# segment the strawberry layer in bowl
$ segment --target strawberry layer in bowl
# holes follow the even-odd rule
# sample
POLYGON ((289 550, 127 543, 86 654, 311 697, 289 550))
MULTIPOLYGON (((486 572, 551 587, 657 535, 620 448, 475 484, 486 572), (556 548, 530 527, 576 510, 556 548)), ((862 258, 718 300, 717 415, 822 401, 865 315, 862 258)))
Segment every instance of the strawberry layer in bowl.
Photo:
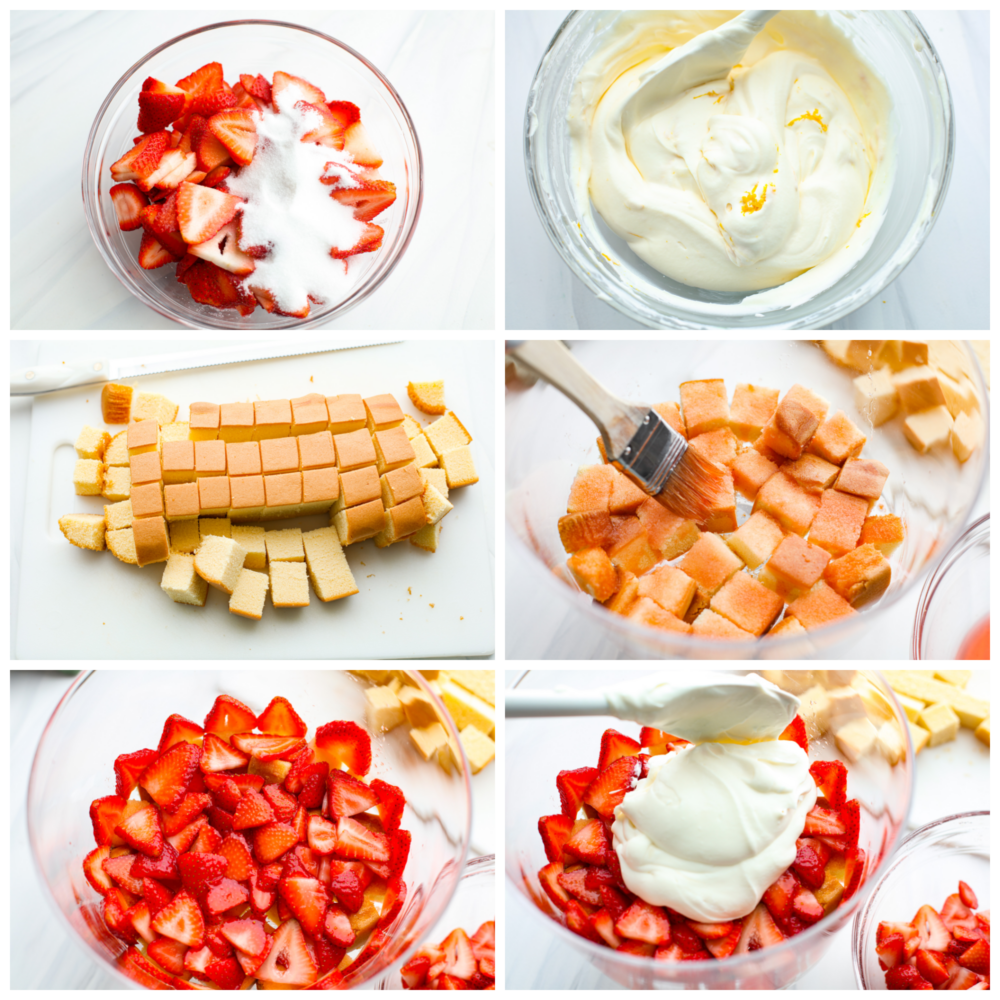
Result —
MULTIPOLYGON (((138 987, 121 969, 129 967, 126 944, 107 929, 101 896, 84 875, 83 860, 93 849, 95 835, 89 812, 92 801, 116 793, 115 758, 158 743, 165 718, 175 713, 200 724, 219 695, 229 695, 260 713, 276 695, 287 699, 312 733, 331 720, 349 720, 370 733, 372 761, 367 778, 379 778, 403 790, 406 801, 402 824, 413 836, 403 875, 407 888, 405 904, 380 938, 380 948, 346 975, 344 986, 357 986, 406 961, 442 917, 458 885, 467 853, 471 814, 469 767, 462 752, 458 770, 446 775, 436 760, 424 761, 409 739, 406 726, 385 735, 369 728, 364 694, 370 683, 343 671, 145 671, 94 671, 78 675, 50 719, 35 755, 28 792, 29 835, 35 863, 56 911, 77 940, 122 988, 138 987)), ((418 673, 408 678, 431 697, 440 721, 457 746, 461 746, 450 718, 418 673)))
MULTIPOLYGON (((847 767, 847 796, 859 801, 859 845, 866 858, 862 883, 852 896, 816 922, 778 943, 721 959, 672 961, 630 954, 598 944, 571 930, 540 884, 537 874, 549 861, 539 830, 539 817, 562 811, 556 776, 561 771, 596 766, 603 733, 611 727, 639 741, 641 727, 607 717, 509 721, 506 732, 507 785, 506 822, 506 869, 512 886, 509 921, 531 923, 533 937, 557 940, 580 952, 595 970, 580 973, 580 988, 605 988, 609 979, 627 988, 776 989, 792 985, 820 960, 835 934, 843 930, 885 867, 905 826, 912 794, 913 768, 905 717, 886 683, 873 671, 765 671, 766 678, 798 696, 817 688, 827 693, 853 685, 874 728, 889 725, 899 736, 903 753, 893 764, 875 745, 852 760, 837 743, 827 723, 813 724, 800 706, 808 731, 809 761, 839 761, 847 767)), ((517 682, 519 688, 591 690, 646 675, 647 671, 528 671, 517 682)), ((697 668, 675 673, 687 684, 697 683, 697 668)))
MULTIPOLYGON (((852 947, 855 977, 860 990, 887 990, 886 973, 880 966, 878 930, 882 922, 903 925, 913 922, 922 931, 924 926, 915 917, 923 907, 930 907, 949 924, 953 923, 955 900, 948 901, 957 891, 960 880, 974 891, 976 905, 970 908, 987 916, 990 908, 990 812, 976 812, 943 817, 911 833, 900 845, 855 921, 852 933, 852 947)), ((942 941, 920 940, 920 947, 939 953, 948 954, 949 932, 942 941)), ((970 988, 946 983, 935 984, 935 988, 970 988)), ((938 922, 931 916, 932 931, 938 922)), ((922 955, 917 967, 924 965, 922 955)))
POLYGON ((165 42, 128 69, 104 101, 91 129, 84 156, 82 186, 85 211, 93 239, 113 272, 132 294, 165 318, 191 328, 253 329, 318 328, 370 296, 392 271, 408 245, 419 215, 422 197, 422 157, 416 131, 402 99, 378 69, 342 42, 310 29, 275 21, 246 20, 211 25, 165 42), (238 81, 241 73, 271 79, 276 71, 292 74, 321 88, 328 101, 346 101, 358 105, 369 137, 383 161, 379 174, 395 183, 396 201, 377 218, 384 235, 376 252, 355 254, 347 263, 348 273, 339 293, 312 305, 306 318, 269 313, 260 307, 244 318, 236 309, 220 309, 193 301, 186 285, 178 282, 174 265, 145 270, 137 260, 142 230, 121 232, 110 192, 115 183, 108 168, 130 150, 137 135, 138 96, 145 81, 151 77, 170 86, 212 61, 221 63, 226 81, 238 81))

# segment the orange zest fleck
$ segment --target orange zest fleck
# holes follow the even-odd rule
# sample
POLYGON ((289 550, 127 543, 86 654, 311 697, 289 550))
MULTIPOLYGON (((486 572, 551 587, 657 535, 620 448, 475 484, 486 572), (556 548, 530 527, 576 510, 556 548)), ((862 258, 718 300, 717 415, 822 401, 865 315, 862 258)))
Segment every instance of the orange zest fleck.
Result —
POLYGON ((811 112, 807 112, 799 116, 788 123, 786 127, 790 127, 800 120, 809 120, 814 122, 820 126, 823 133, 827 132, 828 127, 823 121, 818 108, 811 112))
POLYGON ((766 201, 767 193, 767 185, 765 184, 760 196, 757 195, 757 184, 755 184, 751 190, 741 197, 741 201, 742 213, 745 215, 759 211, 763 208, 766 201))
MULTIPOLYGON (((708 96, 716 97, 721 99, 723 95, 719 95, 716 91, 710 91, 699 95, 695 95, 692 99, 697 99, 701 97, 708 96)), ((718 104, 718 101, 714 102, 718 104)))
POLYGON ((857 222, 857 226, 859 229, 864 219, 870 215, 870 212, 865 212, 857 222))

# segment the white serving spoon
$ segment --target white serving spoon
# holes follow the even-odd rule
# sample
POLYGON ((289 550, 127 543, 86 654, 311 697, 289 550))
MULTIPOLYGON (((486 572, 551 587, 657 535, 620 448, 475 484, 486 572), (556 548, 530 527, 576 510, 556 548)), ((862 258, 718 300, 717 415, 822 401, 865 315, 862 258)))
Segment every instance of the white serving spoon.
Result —
POLYGON ((742 676, 697 670, 677 675, 659 673, 595 691, 575 691, 560 687, 554 691, 510 690, 505 695, 505 717, 608 716, 649 726, 693 742, 723 739, 746 741, 777 738, 795 716, 800 704, 797 698, 756 674, 742 676))
POLYGON ((636 125, 660 109, 675 96, 693 87, 728 76, 731 69, 741 61, 752 41, 772 17, 779 12, 773 11, 746 11, 717 28, 702 33, 674 49, 642 75, 640 86, 624 105, 622 120, 625 135, 636 125))

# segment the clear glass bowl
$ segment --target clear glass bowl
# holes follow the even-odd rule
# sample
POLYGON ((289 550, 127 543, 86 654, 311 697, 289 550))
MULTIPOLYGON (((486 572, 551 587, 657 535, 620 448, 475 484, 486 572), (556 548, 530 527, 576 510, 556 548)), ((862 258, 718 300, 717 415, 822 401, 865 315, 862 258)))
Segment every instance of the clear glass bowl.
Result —
POLYGON ((145 55, 123 75, 105 99, 90 130, 83 160, 82 189, 85 213, 93 239, 115 276, 141 301, 167 319, 191 328, 254 330, 320 327, 369 297, 392 271, 410 242, 420 212, 423 190, 423 161, 415 128, 401 97, 378 69, 344 43, 314 30, 277 21, 243 20, 210 25, 174 38, 145 55), (220 61, 229 82, 242 71, 271 77, 277 69, 305 78, 323 90, 329 99, 351 100, 361 108, 367 132, 385 161, 380 174, 396 184, 397 200, 378 220, 385 231, 382 247, 375 253, 358 255, 349 261, 354 287, 344 300, 313 307, 305 320, 272 314, 259 307, 248 317, 195 302, 169 265, 147 272, 136 261, 142 231, 121 232, 108 192, 114 183, 108 168, 129 149, 137 132, 138 96, 143 82, 149 75, 171 84, 211 61, 220 61))
POLYGON ((946 817, 929 824, 911 834, 903 841, 854 922, 852 934, 853 965, 858 988, 864 990, 886 990, 885 973, 880 967, 875 948, 877 927, 881 921, 897 922, 910 920, 920 907, 926 904, 939 911, 948 895, 958 892, 958 880, 966 881, 977 895, 980 909, 988 910, 990 905, 990 812, 975 812, 946 817))
MULTIPOLYGON (((219 694, 228 693, 260 712, 277 693, 289 700, 314 733, 317 727, 335 719, 347 719, 367 728, 364 692, 369 683, 344 671, 241 670, 167 671, 92 671, 79 675, 58 705, 44 732, 35 755, 28 790, 28 826, 33 858, 53 905, 74 936, 126 988, 139 988, 115 963, 126 947, 104 927, 99 896, 86 879, 80 865, 94 845, 89 809, 92 800, 114 793, 113 761, 121 753, 156 745, 164 721, 173 711, 200 722, 219 694)), ((349 981, 351 987, 374 978, 395 962, 404 961, 446 910, 463 872, 468 847, 471 815, 471 794, 468 763, 462 751, 459 770, 447 776, 434 760, 426 763, 413 746, 404 725, 386 734, 372 734, 373 774, 401 788, 408 800, 402 825, 412 833, 412 845, 405 873, 408 890, 406 903, 393 928, 390 943, 365 963, 349 981)), ((448 713, 417 672, 407 672, 414 682, 432 696, 440 720, 459 747, 458 735, 448 713)))
MULTIPOLYGON (((989 440, 961 466, 950 453, 919 455, 904 438, 898 417, 876 428, 866 427, 853 402, 852 372, 835 365, 817 345, 807 341, 585 341, 573 342, 573 354, 608 387, 624 398, 652 403, 678 399, 678 385, 686 380, 724 378, 730 397, 736 384, 744 382, 786 390, 798 382, 827 399, 833 412, 841 408, 867 435, 863 456, 880 460, 891 470, 877 512, 893 511, 907 523, 907 540, 891 555, 892 581, 883 598, 859 609, 859 613, 803 638, 779 637, 753 642, 720 642, 648 628, 608 611, 557 575, 567 560, 557 529, 578 466, 599 462, 594 424, 559 392, 541 380, 529 389, 506 392, 506 514, 509 532, 528 553, 532 587, 539 601, 553 602, 604 627, 637 657, 666 656, 745 658, 835 656, 839 645, 855 638, 861 630, 877 628, 882 614, 909 593, 961 534, 988 472, 989 440)), ((980 410, 988 418, 988 395, 976 365, 980 410)), ((739 498, 738 519, 741 524, 753 505, 739 498)))
POLYGON ((580 69, 599 46, 600 32, 619 11, 575 11, 567 17, 549 45, 529 91, 525 118, 524 153, 528 184, 543 227, 559 254, 586 288, 630 318, 649 327, 674 329, 755 328, 819 329, 859 307, 894 280, 921 247, 941 209, 951 175, 954 153, 954 113, 944 68, 926 32, 913 14, 900 11, 844 11, 860 54, 879 69, 892 100, 897 158, 895 178, 883 225, 864 257, 841 279, 805 303, 775 310, 742 305, 743 293, 721 293, 699 290, 665 278, 643 262, 591 212, 580 213, 573 184, 567 113, 574 84, 580 69))
MULTIPOLYGON (((495 854, 470 859, 466 864, 458 886, 447 910, 436 925, 424 937, 424 942, 437 944, 459 926, 471 937, 483 922, 495 919, 495 891, 496 887, 495 854)), ((395 968, 380 979, 376 988, 384 990, 398 990, 405 989, 401 979, 399 968, 395 968)))
POLYGON ((973 523, 946 553, 936 570, 928 578, 921 593, 914 624, 911 652, 912 659, 952 660, 956 658, 970 632, 990 615, 990 515, 986 514, 973 523))
MULTIPOLYGON (((631 989, 776 989, 790 986, 819 961, 836 933, 843 929, 886 867, 907 822, 913 786, 912 754, 903 713, 885 681, 873 671, 858 671, 867 697, 877 708, 877 721, 891 721, 906 744, 906 756, 893 766, 875 751, 848 767, 848 796, 861 800, 860 846, 869 856, 866 882, 849 901, 805 931, 782 944, 721 961, 666 962, 623 954, 581 938, 553 918, 552 906, 538 882, 537 871, 548 862, 537 828, 539 817, 560 811, 555 779, 559 770, 579 767, 595 759, 603 731, 610 726, 632 735, 640 727, 608 718, 508 719, 505 732, 506 785, 505 860, 507 876, 521 905, 506 919, 534 921, 538 936, 553 935, 576 948, 584 959, 621 985, 631 989)), ((526 671, 514 686, 549 690, 557 686, 588 690, 643 675, 643 671, 526 671)), ((810 741, 809 759, 843 759, 829 733, 810 741)), ((840 686, 844 678, 815 671, 809 680, 828 688, 840 686)), ((794 690, 798 686, 781 675, 791 672, 776 672, 767 676, 794 690)))

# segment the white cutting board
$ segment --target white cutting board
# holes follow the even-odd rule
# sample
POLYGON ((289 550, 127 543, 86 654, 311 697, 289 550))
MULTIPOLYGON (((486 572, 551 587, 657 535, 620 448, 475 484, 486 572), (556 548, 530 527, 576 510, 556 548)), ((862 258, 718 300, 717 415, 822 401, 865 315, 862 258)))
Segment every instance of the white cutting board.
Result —
MULTIPOLYGON (((348 547, 346 554, 360 593, 325 605, 312 592, 309 608, 276 609, 267 598, 262 620, 257 622, 228 613, 228 596, 212 587, 204 609, 174 603, 159 589, 163 563, 140 568, 122 563, 109 552, 95 553, 70 546, 57 525, 63 513, 103 513, 103 497, 76 497, 72 483, 76 437, 84 424, 102 427, 99 385, 39 396, 34 403, 26 501, 16 657, 50 659, 263 659, 431 657, 489 655, 494 651, 494 587, 490 565, 484 493, 492 487, 493 441, 477 437, 477 428, 469 426, 480 483, 451 492, 454 509, 444 518, 437 553, 427 553, 406 542, 381 550, 371 540, 348 547)), ((139 389, 161 393, 180 405, 178 420, 186 420, 188 403, 198 400, 221 402, 357 392, 364 396, 391 391, 405 410, 426 425, 432 419, 415 411, 405 391, 409 379, 444 378, 448 404, 464 422, 472 412, 471 397, 496 393, 493 365, 467 365, 458 343, 410 342, 185 371, 128 380, 139 389)), ((269 527, 317 528, 328 524, 326 514, 268 523, 269 527)))

